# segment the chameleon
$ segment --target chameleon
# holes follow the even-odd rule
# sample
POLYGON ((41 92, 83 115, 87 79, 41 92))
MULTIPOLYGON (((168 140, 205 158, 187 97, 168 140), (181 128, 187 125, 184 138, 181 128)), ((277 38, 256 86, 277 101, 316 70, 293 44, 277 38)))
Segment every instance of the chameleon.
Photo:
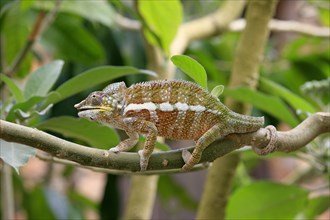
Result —
POLYGON ((102 123, 125 131, 129 138, 122 141, 115 147, 109 149, 109 151, 117 153, 119 152, 128 151, 136 145, 140 134, 145 135, 146 137, 143 149, 138 151, 140 158, 140 165, 141 171, 146 171, 149 159, 153 151, 157 136, 178 140, 195 140, 195 147, 192 153, 186 150, 182 150, 182 157, 185 163, 182 169, 185 171, 189 170, 200 161, 203 150, 218 138, 221 138, 233 133, 244 133, 256 131, 264 125, 264 118, 243 115, 233 112, 221 102, 218 98, 211 94, 204 88, 192 82, 181 80, 156 80, 134 84, 127 88, 124 82, 111 83, 101 91, 95 91, 88 95, 88 97, 74 106, 78 111, 78 116, 102 123))

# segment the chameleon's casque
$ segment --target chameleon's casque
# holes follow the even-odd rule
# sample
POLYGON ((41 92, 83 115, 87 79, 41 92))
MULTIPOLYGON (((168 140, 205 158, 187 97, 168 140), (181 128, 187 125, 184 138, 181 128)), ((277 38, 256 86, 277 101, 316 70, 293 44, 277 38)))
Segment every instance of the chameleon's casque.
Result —
POLYGON ((126 131, 129 138, 110 150, 114 152, 127 151, 133 147, 138 141, 138 134, 146 134, 146 141, 143 150, 139 151, 141 170, 146 170, 149 158, 153 150, 157 135, 172 139, 195 140, 196 146, 192 154, 187 151, 183 151, 183 158, 186 164, 183 169, 187 170, 192 168, 195 164, 199 162, 202 151, 217 138, 223 137, 232 133, 243 133, 255 131, 262 127, 264 121, 263 117, 253 117, 238 114, 230 110, 206 90, 194 83, 181 80, 161 80, 135 84, 127 88, 124 82, 111 84, 102 91, 97 91, 92 93, 83 101, 74 106, 79 110, 78 116, 101 122, 126 131))

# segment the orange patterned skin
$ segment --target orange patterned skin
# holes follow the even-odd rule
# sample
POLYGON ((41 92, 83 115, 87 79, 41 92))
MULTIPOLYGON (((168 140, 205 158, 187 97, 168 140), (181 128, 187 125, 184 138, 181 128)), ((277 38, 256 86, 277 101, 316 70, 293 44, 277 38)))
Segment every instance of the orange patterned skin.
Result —
POLYGON ((116 128, 124 130, 128 134, 129 138, 121 142, 115 147, 109 150, 113 152, 128 151, 137 143, 139 134, 147 135, 143 150, 139 150, 141 171, 147 170, 148 161, 153 150, 157 136, 161 136, 167 138, 181 140, 195 140, 196 146, 191 155, 188 151, 183 151, 182 155, 185 162, 183 169, 188 170, 198 163, 204 149, 216 139, 220 138, 232 133, 243 133, 256 131, 263 126, 264 121, 263 117, 256 117, 241 115, 230 110, 206 90, 195 83, 181 80, 161 80, 135 84, 127 88, 124 82, 111 84, 102 91, 97 91, 92 93, 83 101, 74 106, 79 110, 78 116, 110 125, 116 128))

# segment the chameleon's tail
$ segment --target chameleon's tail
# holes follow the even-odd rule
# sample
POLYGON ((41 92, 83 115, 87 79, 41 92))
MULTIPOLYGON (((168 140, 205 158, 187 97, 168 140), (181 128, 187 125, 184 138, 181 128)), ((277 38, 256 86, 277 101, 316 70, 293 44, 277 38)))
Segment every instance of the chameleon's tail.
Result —
POLYGON ((264 117, 256 117, 239 114, 232 111, 229 111, 229 122, 234 129, 235 131, 235 133, 244 133, 256 131, 264 125, 264 117))

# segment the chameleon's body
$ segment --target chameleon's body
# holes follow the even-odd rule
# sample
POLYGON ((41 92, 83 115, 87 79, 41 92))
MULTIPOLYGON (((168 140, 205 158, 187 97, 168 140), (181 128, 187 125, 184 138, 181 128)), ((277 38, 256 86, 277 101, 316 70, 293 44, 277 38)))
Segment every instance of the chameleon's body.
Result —
POLYGON ((240 115, 230 110, 220 102, 218 98, 213 96, 205 89, 193 83, 180 80, 161 80, 135 84, 128 88, 123 82, 111 84, 102 91, 93 92, 84 100, 74 106, 80 111, 79 116, 107 124, 120 129, 125 130, 129 138, 110 150, 114 152, 127 151, 133 147, 138 141, 138 134, 146 134, 146 141, 143 150, 139 151, 141 170, 146 170, 149 158, 154 148, 156 137, 160 136, 172 139, 184 140, 195 140, 196 146, 192 154, 187 151, 183 151, 183 158, 186 163, 183 168, 185 170, 191 169, 194 165, 198 163, 203 150, 217 138, 225 136, 232 133, 243 133, 257 131, 263 124, 263 117, 255 117, 240 115))

